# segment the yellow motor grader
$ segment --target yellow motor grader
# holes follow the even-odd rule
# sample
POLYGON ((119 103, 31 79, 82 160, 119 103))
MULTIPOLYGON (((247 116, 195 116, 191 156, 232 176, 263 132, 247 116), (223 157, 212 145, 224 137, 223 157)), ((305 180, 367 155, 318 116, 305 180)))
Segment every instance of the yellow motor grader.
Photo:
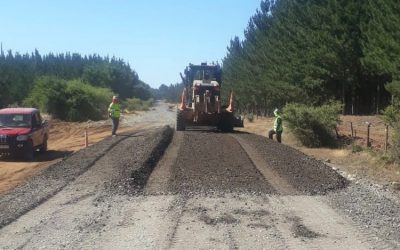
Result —
POLYGON ((184 70, 184 75, 180 74, 185 87, 182 93, 181 100, 177 110, 176 129, 178 131, 183 131, 189 126, 214 126, 219 130, 223 132, 232 132, 234 127, 243 127, 243 118, 234 116, 234 96, 232 90, 230 93, 230 98, 227 106, 222 105, 220 93, 222 81, 222 73, 220 65, 209 65, 206 63, 201 63, 201 65, 195 65, 191 64, 184 70))

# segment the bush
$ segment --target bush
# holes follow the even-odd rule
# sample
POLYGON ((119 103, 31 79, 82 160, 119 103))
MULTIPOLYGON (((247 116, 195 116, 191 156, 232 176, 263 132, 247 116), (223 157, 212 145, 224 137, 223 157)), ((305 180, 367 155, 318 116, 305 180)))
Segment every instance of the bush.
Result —
POLYGON ((86 84, 80 80, 75 80, 67 81, 51 76, 37 78, 33 89, 29 96, 23 103, 27 105, 40 108, 44 112, 50 113, 53 117, 68 121, 98 120, 106 117, 108 106, 113 95, 113 93, 110 89, 97 87, 86 84))
POLYGON ((385 86, 388 91, 392 94, 392 99, 393 103, 385 109, 383 118, 387 124, 391 127, 392 134, 391 145, 389 152, 389 156, 390 160, 400 165, 400 80, 395 80, 385 86))
POLYGON ((392 143, 390 150, 391 159, 398 164, 400 164, 400 122, 397 122, 393 128, 392 131, 392 136, 391 145, 392 143))
POLYGON ((153 105, 154 101, 152 98, 149 99, 145 101, 137 98, 129 98, 122 102, 122 107, 127 110, 132 112, 133 111, 147 111, 153 105))
POLYGON ((397 163, 398 164, 400 164, 400 105, 399 105, 393 104, 395 105, 388 106, 385 110, 383 119, 390 125, 392 133, 391 146, 389 152, 389 156, 390 160, 397 163))
POLYGON ((287 104, 283 111, 283 119, 287 126, 295 136, 304 146, 311 147, 316 147, 327 146, 332 147, 336 146, 335 131, 335 126, 340 122, 339 115, 342 109, 342 108, 340 103, 333 102, 319 107, 311 107, 300 104, 287 104))
POLYGON ((91 85, 85 84, 78 80, 76 80, 67 82, 66 94, 67 98, 66 104, 68 108, 67 115, 67 120, 73 121, 94 120, 99 120, 107 116, 107 110, 112 98, 113 94, 111 90, 106 88, 95 87, 91 85))
POLYGON ((363 151, 363 150, 362 146, 359 145, 355 143, 352 143, 351 147, 352 151, 352 153, 357 153, 363 151))

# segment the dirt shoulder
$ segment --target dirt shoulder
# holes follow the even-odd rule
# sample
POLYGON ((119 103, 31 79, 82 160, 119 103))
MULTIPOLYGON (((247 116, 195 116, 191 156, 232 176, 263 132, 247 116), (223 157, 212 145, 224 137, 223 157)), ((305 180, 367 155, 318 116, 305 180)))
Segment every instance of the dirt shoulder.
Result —
MULTIPOLYGON (((90 146, 110 136, 110 125, 108 121, 104 121, 97 123, 70 123, 57 120, 50 120, 50 137, 48 143, 49 152, 41 153, 37 152, 35 155, 35 160, 31 162, 27 162, 23 160, 4 157, 0 157, 0 193, 6 192, 22 183, 28 178, 56 163, 60 161, 65 157, 81 149, 85 148, 85 136, 84 138, 85 129, 88 133, 89 141, 89 146, 90 146)), ((135 129, 128 126, 123 126, 118 132, 126 132, 135 129)))
MULTIPOLYGON (((352 122, 353 128, 357 134, 357 138, 356 143, 364 149, 359 152, 353 153, 351 145, 335 149, 327 148, 307 148, 301 145, 291 133, 286 129, 283 134, 283 144, 290 146, 308 155, 325 162, 334 167, 344 171, 354 176, 366 177, 376 183, 383 185, 387 185, 393 182, 400 182, 400 167, 387 164, 379 159, 383 151, 385 138, 384 133, 385 126, 381 119, 375 116, 341 116, 342 123, 338 128, 339 135, 343 136, 347 136, 351 135, 350 122, 352 122), (365 141, 367 127, 366 122, 372 123, 371 132, 372 149, 365 149, 366 139, 365 141)), ((268 130, 273 127, 273 118, 260 118, 258 119, 255 118, 253 122, 245 121, 245 128, 237 130, 265 136, 268 130)))

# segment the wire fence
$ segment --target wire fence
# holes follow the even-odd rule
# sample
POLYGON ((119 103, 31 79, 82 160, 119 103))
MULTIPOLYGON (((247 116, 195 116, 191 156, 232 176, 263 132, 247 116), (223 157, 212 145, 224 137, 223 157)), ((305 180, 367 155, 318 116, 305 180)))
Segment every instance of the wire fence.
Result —
POLYGON ((360 119, 354 119, 350 121, 344 121, 338 126, 339 134, 350 138, 352 142, 357 142, 359 145, 364 147, 387 151, 390 146, 391 134, 390 127, 386 123, 381 120, 376 119, 376 117, 371 117, 370 119, 363 117, 358 118, 360 119))

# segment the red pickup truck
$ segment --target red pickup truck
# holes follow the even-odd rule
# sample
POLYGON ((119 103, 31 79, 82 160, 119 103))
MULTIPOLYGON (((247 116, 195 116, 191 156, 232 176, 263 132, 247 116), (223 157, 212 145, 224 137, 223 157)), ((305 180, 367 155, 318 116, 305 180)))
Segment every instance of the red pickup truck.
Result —
POLYGON ((0 154, 8 154, 18 156, 22 156, 29 160, 33 160, 35 151, 39 149, 41 151, 47 151, 47 143, 49 136, 49 130, 47 121, 42 121, 42 118, 38 109, 32 108, 7 108, 5 109, 0 109, 0 154))

